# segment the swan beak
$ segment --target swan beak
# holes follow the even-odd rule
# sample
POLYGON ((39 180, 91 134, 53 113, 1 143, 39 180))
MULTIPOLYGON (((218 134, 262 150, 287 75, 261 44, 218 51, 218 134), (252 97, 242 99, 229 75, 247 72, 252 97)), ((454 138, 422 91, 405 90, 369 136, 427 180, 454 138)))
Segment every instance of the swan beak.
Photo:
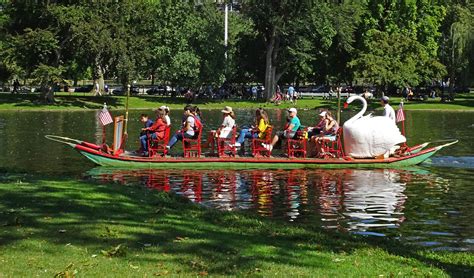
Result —
POLYGON ((344 102, 344 106, 343 104, 344 109, 348 108, 348 105, 350 105, 346 102, 344 102))

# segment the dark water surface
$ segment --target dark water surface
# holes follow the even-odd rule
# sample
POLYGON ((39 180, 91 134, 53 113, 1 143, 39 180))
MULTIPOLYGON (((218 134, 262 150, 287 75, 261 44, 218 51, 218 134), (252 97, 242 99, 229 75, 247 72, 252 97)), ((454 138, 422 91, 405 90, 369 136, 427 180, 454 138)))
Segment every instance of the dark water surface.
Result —
MULTIPOLYGON (((401 170, 298 170, 282 171, 255 170, 241 171, 145 170, 107 169, 95 166, 70 148, 44 139, 45 134, 55 134, 100 143, 102 130, 96 119, 96 112, 0 112, 0 176, 12 173, 31 173, 49 177, 69 177, 73 179, 91 179, 103 182, 115 182, 128 185, 137 185, 165 191, 172 191, 202 205, 223 210, 250 210, 257 214, 292 222, 302 222, 331 229, 372 236, 383 236, 439 250, 474 251, 474 147, 474 113, 456 112, 416 111, 407 113, 406 127, 410 144, 457 138, 461 142, 442 151, 429 162, 417 167, 401 170)), ((134 140, 141 125, 136 118, 142 113, 154 114, 150 111, 132 111, 129 127, 130 140, 127 149, 138 149, 138 142, 134 140)), ((204 111, 203 116, 207 129, 215 128, 221 123, 220 111, 204 111)), ((251 123, 253 111, 237 110, 237 123, 243 125, 251 123)), ((270 116, 276 128, 283 125, 286 116, 284 111, 271 111, 270 116)), ((315 121, 315 111, 299 111, 303 125, 313 125, 315 121)), ((172 111, 173 126, 177 127, 181 118, 181 111, 172 111)), ((354 113, 343 112, 343 120, 354 113)), ((113 129, 109 126, 107 130, 110 135, 113 129)))

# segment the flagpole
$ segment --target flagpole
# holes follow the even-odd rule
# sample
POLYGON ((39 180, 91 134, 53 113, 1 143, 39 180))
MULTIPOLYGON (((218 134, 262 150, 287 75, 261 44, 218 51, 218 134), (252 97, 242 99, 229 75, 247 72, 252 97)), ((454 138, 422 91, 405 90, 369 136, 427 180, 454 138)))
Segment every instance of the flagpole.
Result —
POLYGON ((337 107, 337 120, 336 118, 337 123, 341 123, 340 119, 341 109, 341 87, 338 87, 337 90, 337 100, 338 98, 337 107))
MULTIPOLYGON (((106 126, 102 124, 102 144, 105 145, 106 143, 106 126)), ((104 103, 103 110, 106 110, 107 108, 107 106, 105 102, 104 103)))
MULTIPOLYGON (((405 123, 405 116, 404 119, 402 122, 402 134, 404 137, 406 133, 405 132, 405 126, 404 121, 405 123)), ((403 98, 401 101, 401 110, 402 108, 403 110, 403 98)), ((403 111, 403 115, 404 113, 404 111, 402 110, 403 111)))
POLYGON ((128 135, 127 128, 128 128, 129 110, 129 103, 130 89, 131 85, 129 83, 127 86, 126 107, 125 116, 124 132, 124 136, 127 137, 128 135))

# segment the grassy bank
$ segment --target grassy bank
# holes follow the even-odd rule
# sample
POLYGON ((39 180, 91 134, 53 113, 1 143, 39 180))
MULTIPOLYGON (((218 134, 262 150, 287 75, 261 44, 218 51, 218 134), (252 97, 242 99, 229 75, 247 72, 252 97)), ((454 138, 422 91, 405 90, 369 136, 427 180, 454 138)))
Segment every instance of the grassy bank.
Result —
POLYGON ((57 274, 61 277, 83 276, 120 277, 181 276, 231 275, 244 276, 322 276, 326 277, 395 276, 472 276, 474 272, 474 255, 466 253, 435 253, 414 247, 379 239, 356 237, 303 225, 298 225, 264 219, 249 214, 220 212, 203 208, 177 197, 136 187, 126 187, 115 184, 100 185, 92 182, 59 180, 0 174, 0 277, 38 276, 51 277, 57 274))
MULTIPOLYGON (((126 98, 122 96, 113 96, 95 97, 88 94, 80 93, 57 93, 56 98, 56 103, 52 105, 42 104, 38 102, 38 95, 13 95, 6 93, 0 93, 0 110, 32 110, 36 111, 65 110, 79 110, 96 109, 101 108, 105 101, 111 109, 125 109, 126 98)), ((414 101, 405 103, 405 110, 444 110, 467 111, 474 111, 474 93, 468 94, 458 95, 455 101, 447 103, 441 103, 439 99, 431 99, 422 102, 418 101, 414 101)), ((266 103, 261 101, 239 100, 228 100, 224 101, 208 100, 198 100, 193 103, 204 109, 217 109, 226 106, 231 106, 235 108, 256 108, 260 107, 269 108, 288 108, 294 106, 290 103, 283 103, 278 106, 272 103, 266 103)), ((153 109, 163 105, 167 105, 174 109, 180 109, 186 104, 184 98, 180 98, 172 99, 168 97, 148 96, 130 97, 129 107, 132 109, 153 109)), ((331 100, 324 100, 320 98, 305 98, 298 101, 296 107, 308 109, 321 108, 329 108, 333 110, 337 108, 337 102, 335 99, 331 100)), ((369 103, 372 108, 379 108, 378 100, 374 100, 369 103)), ((397 106, 401 98, 392 97, 392 105, 397 106)))

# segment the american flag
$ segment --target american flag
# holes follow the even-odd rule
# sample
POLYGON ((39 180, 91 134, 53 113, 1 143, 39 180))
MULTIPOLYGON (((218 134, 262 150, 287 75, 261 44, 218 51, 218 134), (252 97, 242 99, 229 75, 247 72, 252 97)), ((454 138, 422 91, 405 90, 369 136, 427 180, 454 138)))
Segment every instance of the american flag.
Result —
POLYGON ((397 124, 399 122, 405 121, 405 117, 403 109, 403 102, 401 102, 399 106, 399 109, 397 111, 396 116, 396 120, 397 124))
POLYGON ((107 125, 114 122, 109 112, 106 107, 104 107, 99 114, 98 117, 99 120, 103 126, 107 125))

